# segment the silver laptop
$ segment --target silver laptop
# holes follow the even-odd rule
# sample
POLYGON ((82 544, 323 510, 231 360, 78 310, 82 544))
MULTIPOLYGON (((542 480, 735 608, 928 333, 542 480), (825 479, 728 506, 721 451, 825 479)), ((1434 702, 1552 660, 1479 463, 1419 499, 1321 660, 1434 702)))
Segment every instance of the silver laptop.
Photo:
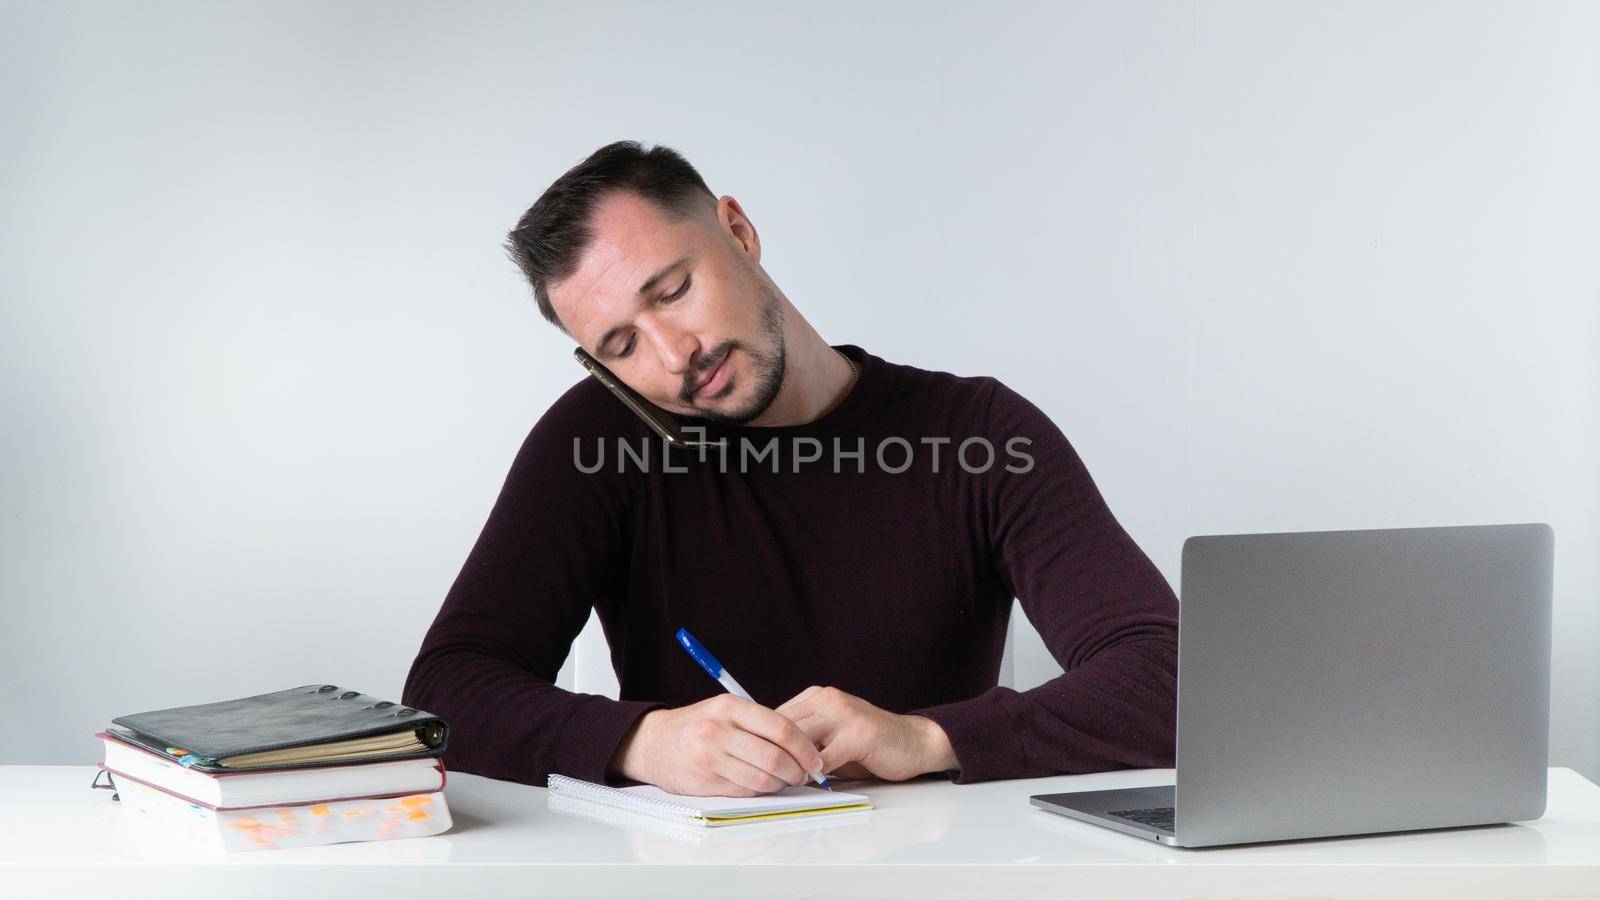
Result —
POLYGON ((1545 808, 1550 670, 1553 531, 1545 523, 1504 525, 1192 537, 1182 548, 1176 786, 1032 796, 1033 806, 1169 845, 1195 847, 1525 821, 1541 817, 1545 808))

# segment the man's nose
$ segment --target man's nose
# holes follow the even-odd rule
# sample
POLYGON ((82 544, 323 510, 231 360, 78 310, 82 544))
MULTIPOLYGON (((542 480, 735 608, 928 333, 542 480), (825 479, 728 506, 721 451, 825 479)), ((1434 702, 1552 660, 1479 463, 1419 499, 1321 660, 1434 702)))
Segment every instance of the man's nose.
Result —
POLYGON ((658 322, 642 328, 668 372, 675 375, 682 375, 690 369, 699 352, 699 341, 690 333, 667 324, 658 322))

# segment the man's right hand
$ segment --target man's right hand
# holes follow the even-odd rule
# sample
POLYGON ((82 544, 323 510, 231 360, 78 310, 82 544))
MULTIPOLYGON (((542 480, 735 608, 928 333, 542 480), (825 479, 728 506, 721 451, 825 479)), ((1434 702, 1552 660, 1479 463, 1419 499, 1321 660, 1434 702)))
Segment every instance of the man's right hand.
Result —
POLYGON ((727 693, 688 706, 647 712, 618 747, 612 761, 612 770, 626 778, 656 785, 672 793, 700 796, 756 796, 807 783, 810 772, 821 770, 822 761, 816 745, 791 720, 763 706, 727 693))

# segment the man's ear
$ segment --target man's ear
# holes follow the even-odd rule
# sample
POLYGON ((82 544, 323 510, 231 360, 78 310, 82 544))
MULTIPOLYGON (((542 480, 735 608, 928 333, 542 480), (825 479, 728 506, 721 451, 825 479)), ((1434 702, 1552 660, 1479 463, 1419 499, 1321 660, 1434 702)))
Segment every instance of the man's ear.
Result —
POLYGON ((759 263, 761 251, 759 233, 735 198, 730 195, 725 195, 718 200, 716 211, 718 221, 724 232, 730 236, 742 252, 753 262, 759 263))

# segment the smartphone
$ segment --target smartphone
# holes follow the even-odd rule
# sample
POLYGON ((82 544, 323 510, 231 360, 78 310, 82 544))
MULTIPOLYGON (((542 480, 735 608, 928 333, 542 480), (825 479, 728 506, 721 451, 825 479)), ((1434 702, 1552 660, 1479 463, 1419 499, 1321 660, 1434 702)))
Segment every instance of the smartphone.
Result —
POLYGON ((581 347, 576 347, 572 355, 588 372, 605 386, 670 445, 684 447, 695 447, 713 445, 719 442, 696 439, 685 435, 680 421, 673 415, 653 404, 625 384, 581 347))

